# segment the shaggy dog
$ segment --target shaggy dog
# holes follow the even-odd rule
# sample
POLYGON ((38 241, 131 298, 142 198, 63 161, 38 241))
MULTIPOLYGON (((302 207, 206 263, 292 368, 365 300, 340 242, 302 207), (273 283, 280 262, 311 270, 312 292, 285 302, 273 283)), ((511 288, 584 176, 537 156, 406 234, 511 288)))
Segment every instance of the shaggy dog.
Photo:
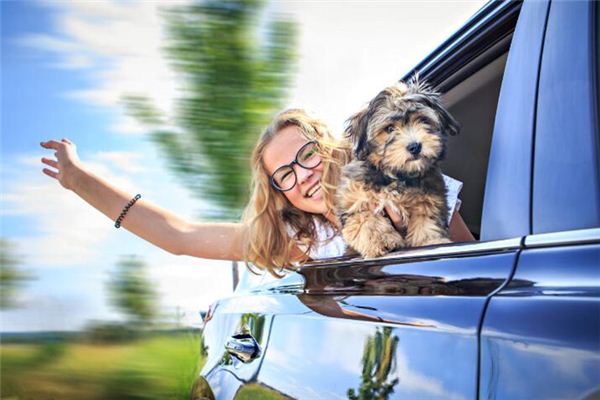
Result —
POLYGON ((449 242, 448 225, 448 210, 446 202, 446 187, 438 164, 445 154, 447 137, 459 133, 459 124, 441 105, 439 94, 415 79, 407 84, 401 82, 382 91, 362 110, 348 120, 346 133, 352 144, 354 160, 343 168, 341 183, 338 189, 338 214, 342 227, 342 235, 347 243, 365 257, 376 257, 398 248, 422 246, 449 242), (402 226, 399 232, 384 211, 385 206, 401 215, 402 226))

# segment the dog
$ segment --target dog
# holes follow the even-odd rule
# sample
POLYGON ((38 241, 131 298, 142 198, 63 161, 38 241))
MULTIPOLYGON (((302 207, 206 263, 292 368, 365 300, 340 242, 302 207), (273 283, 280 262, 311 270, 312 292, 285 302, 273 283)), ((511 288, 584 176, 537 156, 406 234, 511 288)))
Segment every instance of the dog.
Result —
POLYGON ((337 193, 338 218, 341 224, 341 233, 347 244, 366 258, 378 257, 399 248, 423 246, 450 242, 448 230, 448 209, 446 201, 446 189, 439 163, 445 156, 448 136, 459 134, 460 125, 442 105, 439 94, 424 83, 415 78, 407 83, 402 82, 386 88, 370 101, 367 107, 354 115, 347 121, 346 136, 350 142, 353 160, 343 167, 341 180, 337 193), (385 212, 386 207, 400 215, 402 225, 396 229, 385 212))

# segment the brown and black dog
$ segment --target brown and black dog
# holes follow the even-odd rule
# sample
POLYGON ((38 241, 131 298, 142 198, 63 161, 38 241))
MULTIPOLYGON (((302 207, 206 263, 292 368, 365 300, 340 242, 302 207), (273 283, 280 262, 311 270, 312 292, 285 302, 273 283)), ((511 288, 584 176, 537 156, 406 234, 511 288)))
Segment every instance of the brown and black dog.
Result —
POLYGON ((459 124, 442 106, 439 94, 415 79, 407 84, 401 82, 382 91, 362 110, 349 119, 346 133, 352 144, 354 160, 343 168, 341 181, 337 192, 338 216, 342 226, 342 235, 347 243, 365 257, 376 257, 398 248, 422 246, 449 242, 448 225, 448 210, 446 202, 446 187, 438 164, 445 156, 447 136, 458 134, 459 124), (386 206, 401 216, 402 226, 398 231, 385 213, 386 206))

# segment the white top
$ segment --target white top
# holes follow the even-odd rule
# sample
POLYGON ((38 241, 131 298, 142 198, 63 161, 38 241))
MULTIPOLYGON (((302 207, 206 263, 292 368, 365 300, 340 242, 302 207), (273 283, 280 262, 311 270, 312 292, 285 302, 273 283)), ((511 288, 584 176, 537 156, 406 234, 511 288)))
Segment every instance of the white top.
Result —
MULTIPOLYGON (((317 238, 316 244, 311 250, 309 255, 312 260, 343 256, 347 247, 341 235, 337 232, 328 224, 324 224, 319 220, 315 218, 315 223, 317 238)), ((460 209, 461 201, 458 197, 463 185, 462 182, 447 176, 443 175, 447 190, 447 195, 446 199, 449 211, 448 216, 448 225, 454 213, 460 209)), ((289 227, 290 235, 294 234, 289 227)), ((304 250, 302 245, 300 245, 301 250, 304 250)))

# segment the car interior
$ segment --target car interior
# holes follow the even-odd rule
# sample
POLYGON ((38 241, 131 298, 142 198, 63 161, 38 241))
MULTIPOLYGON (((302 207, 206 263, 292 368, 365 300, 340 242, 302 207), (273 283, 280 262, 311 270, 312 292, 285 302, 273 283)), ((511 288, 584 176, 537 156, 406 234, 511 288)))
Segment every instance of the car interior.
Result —
POLYGON ((443 95, 444 104, 461 125, 460 134, 449 138, 448 153, 442 165, 442 169, 445 174, 463 182, 463 186, 460 197, 462 201, 460 212, 469 229, 478 240, 479 238, 488 161, 497 105, 512 33, 450 76, 439 85, 443 95))

